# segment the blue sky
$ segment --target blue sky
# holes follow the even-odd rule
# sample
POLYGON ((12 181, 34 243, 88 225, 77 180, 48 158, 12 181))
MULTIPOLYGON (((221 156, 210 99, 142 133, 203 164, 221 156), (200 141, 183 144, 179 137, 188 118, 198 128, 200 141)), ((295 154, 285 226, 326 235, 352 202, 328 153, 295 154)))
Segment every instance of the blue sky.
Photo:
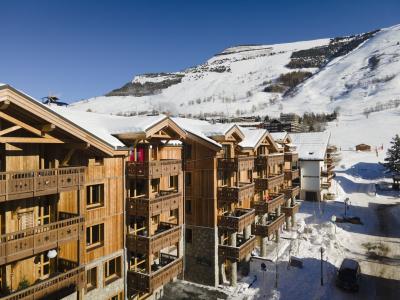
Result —
POLYGON ((64 101, 68 102, 103 94, 126 83, 138 74, 151 72, 180 70, 203 62, 214 54, 229 46, 240 44, 268 44, 346 35, 368 31, 400 23, 400 0, 376 1, 360 0, 260 1, 251 0, 209 1, 172 0, 148 1, 83 1, 5 0, 1 2, 0 82, 8 83, 39 99, 51 92, 59 94, 64 101))

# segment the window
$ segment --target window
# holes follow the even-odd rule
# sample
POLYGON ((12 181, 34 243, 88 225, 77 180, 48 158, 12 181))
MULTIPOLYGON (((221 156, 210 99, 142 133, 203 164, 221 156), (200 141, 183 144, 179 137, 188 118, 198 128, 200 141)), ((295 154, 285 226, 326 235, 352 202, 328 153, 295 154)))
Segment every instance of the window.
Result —
POLYGON ((97 165, 103 165, 104 163, 104 158, 102 157, 95 157, 94 160, 94 164, 97 165))
POLYGON ((41 200, 39 204, 38 215, 38 226, 46 225, 50 223, 50 210, 51 212, 50 201, 47 199, 43 200, 41 200))
POLYGON ((95 267, 87 271, 87 275, 86 288, 87 291, 90 291, 97 288, 97 267, 95 267))
POLYGON ((153 193, 157 193, 159 190, 159 181, 160 183, 159 179, 152 179, 151 182, 151 188, 153 193))
POLYGON ((184 147, 184 158, 187 159, 191 159, 192 157, 192 146, 188 144, 185 144, 184 147))
POLYGON ((38 277, 41 279, 45 279, 49 277, 50 273, 50 260, 47 255, 48 254, 42 254, 35 258, 35 262, 37 266, 38 277))
POLYGON ((178 219, 179 214, 178 213, 178 209, 173 209, 175 210, 170 210, 170 214, 169 219, 178 219))
POLYGON ((186 243, 192 243, 192 229, 186 228, 185 231, 185 239, 186 243))
POLYGON ((177 189, 178 187, 178 176, 176 175, 174 176, 170 176, 169 179, 169 188, 177 189))
POLYGON ((187 214, 191 214, 192 212, 192 205, 191 200, 185 200, 185 211, 187 214))
POLYGON ((123 294, 121 291, 120 293, 108 299, 111 300, 123 300, 123 294))
POLYGON ((100 246, 104 241, 104 224, 98 224, 87 228, 86 231, 86 246, 91 248, 93 247, 100 246))
POLYGON ((192 173, 190 172, 186 172, 185 175, 185 183, 186 187, 191 187, 192 183, 192 173))
POLYGON ((86 193, 86 200, 87 208, 92 208, 102 206, 104 205, 104 184, 96 184, 98 185, 93 185, 87 186, 86 193))
POLYGON ((223 145, 222 144, 224 158, 231 158, 231 149, 230 145, 225 145, 227 144, 223 145))
POLYGON ((107 261, 104 265, 104 276, 105 284, 107 284, 116 279, 121 277, 121 257, 117 257, 107 261))

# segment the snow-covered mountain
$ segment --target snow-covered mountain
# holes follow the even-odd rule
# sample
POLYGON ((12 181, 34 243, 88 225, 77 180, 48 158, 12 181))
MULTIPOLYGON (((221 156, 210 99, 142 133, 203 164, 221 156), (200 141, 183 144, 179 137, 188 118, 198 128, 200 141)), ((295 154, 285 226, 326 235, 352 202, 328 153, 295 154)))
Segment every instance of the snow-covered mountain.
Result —
POLYGON ((331 112, 336 109, 346 115, 399 107, 400 103, 400 24, 389 28, 353 36, 273 45, 252 45, 231 47, 216 55, 203 64, 180 72, 149 74, 137 76, 130 82, 106 95, 85 100, 71 104, 74 108, 112 114, 141 114, 159 112, 192 116, 215 115, 235 116, 242 115, 277 115, 281 112, 295 112, 301 114, 308 111, 317 112, 331 112))

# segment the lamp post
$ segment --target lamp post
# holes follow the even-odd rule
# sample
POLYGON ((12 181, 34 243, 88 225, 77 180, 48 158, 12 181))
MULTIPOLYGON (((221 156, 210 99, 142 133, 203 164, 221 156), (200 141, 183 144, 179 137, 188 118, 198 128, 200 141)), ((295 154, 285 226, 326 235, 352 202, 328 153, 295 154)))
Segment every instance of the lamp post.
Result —
POLYGON ((325 285, 324 284, 323 279, 323 254, 325 250, 324 247, 321 246, 320 248, 321 258, 321 279, 320 277, 321 282, 321 286, 325 285))
POLYGON ((332 215, 331 220, 334 224, 335 228, 335 235, 337 233, 336 230, 336 216, 334 215, 332 215))

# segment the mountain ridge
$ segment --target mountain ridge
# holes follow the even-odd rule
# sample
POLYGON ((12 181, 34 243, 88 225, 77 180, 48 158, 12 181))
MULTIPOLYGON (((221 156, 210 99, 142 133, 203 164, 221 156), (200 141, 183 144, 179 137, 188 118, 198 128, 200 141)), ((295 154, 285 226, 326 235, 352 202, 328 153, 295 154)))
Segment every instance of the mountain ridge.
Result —
POLYGON ((309 111, 320 112, 331 112, 338 109, 346 111, 346 107, 343 103, 351 94, 354 98, 361 97, 370 101, 363 101, 363 109, 377 105, 377 99, 383 93, 385 103, 400 97, 400 63, 397 58, 400 54, 400 25, 388 28, 351 36, 269 45, 243 45, 228 47, 202 64, 178 72, 145 74, 136 76, 121 88, 116 89, 104 96, 97 97, 73 103, 72 108, 124 115, 159 113, 197 117, 211 116, 276 115, 283 111, 302 113, 309 111), (359 89, 375 90, 376 97, 370 94, 361 95, 359 89), (392 91, 390 100, 385 87, 385 82, 392 91), (352 61, 358 68, 350 68, 352 61), (398 88, 392 88, 397 84, 398 88))

